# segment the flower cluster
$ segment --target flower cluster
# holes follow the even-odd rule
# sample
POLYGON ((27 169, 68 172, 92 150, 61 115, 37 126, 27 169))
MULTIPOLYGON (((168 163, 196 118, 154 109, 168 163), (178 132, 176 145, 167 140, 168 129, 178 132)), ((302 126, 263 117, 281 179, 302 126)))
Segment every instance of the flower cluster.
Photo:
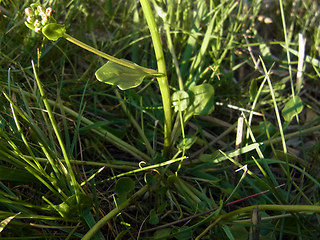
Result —
POLYGON ((41 5, 37 4, 31 4, 30 7, 25 9, 25 13, 27 17, 25 24, 31 29, 38 33, 41 32, 42 28, 47 24, 51 22, 54 22, 54 19, 52 17, 53 11, 51 7, 49 7, 45 10, 41 5))

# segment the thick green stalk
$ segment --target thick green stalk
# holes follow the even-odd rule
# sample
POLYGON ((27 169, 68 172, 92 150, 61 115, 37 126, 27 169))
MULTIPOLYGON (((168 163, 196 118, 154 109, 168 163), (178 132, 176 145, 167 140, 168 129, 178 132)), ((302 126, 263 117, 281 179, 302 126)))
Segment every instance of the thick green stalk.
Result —
POLYGON ((171 142, 171 130, 172 126, 171 111, 171 102, 169 86, 167 77, 166 72, 166 68, 164 56, 159 34, 157 28, 153 14, 148 0, 139 0, 142 7, 149 29, 154 47, 158 68, 159 73, 164 74, 164 76, 158 77, 158 81, 162 98, 162 102, 164 110, 164 155, 167 156, 170 154, 171 142))

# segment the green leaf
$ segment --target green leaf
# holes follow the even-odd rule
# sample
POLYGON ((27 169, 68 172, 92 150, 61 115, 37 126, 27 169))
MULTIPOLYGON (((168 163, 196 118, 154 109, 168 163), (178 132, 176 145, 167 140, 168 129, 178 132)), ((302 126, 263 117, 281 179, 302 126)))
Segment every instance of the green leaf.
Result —
POLYGON ((26 21, 25 20, 25 25, 30 29, 33 31, 35 31, 35 27, 34 24, 29 23, 26 21))
POLYGON ((263 121, 265 122, 260 122, 259 125, 259 129, 261 133, 266 134, 267 130, 268 132, 271 136, 276 132, 276 128, 272 123, 268 121, 263 121))
MULTIPOLYGON (((82 215, 83 218, 87 224, 89 228, 92 228, 96 223, 96 221, 89 208, 87 208, 83 210, 82 215)), ((92 239, 93 240, 103 240, 105 239, 102 233, 100 232, 102 231, 98 231, 94 236, 92 239)))
POLYGON ((178 176, 177 176, 173 174, 169 176, 167 180, 167 183, 169 186, 178 182, 179 180, 178 176))
POLYGON ((184 111, 188 106, 189 102, 189 96, 187 92, 180 90, 181 91, 177 91, 172 94, 172 103, 174 107, 174 111, 176 112, 180 111, 184 111))
POLYGON ((172 231, 172 229, 170 228, 166 228, 158 230, 154 233, 153 238, 154 240, 159 239, 168 239, 166 238, 165 237, 170 235, 172 231))
POLYGON ((283 119, 284 117, 285 121, 290 122, 294 116, 295 116, 302 112, 303 108, 303 104, 300 97, 299 96, 295 96, 291 98, 290 99, 285 105, 285 106, 282 111, 283 119))
POLYGON ((31 174, 27 171, 23 169, 11 168, 3 166, 0 166, 0 180, 11 181, 23 183, 28 183, 34 181, 36 181, 36 178, 31 174))
POLYGON ((49 23, 43 27, 42 32, 49 40, 55 41, 59 39, 61 37, 63 37, 66 31, 65 25, 58 24, 54 23, 49 23))
POLYGON ((60 214, 64 217, 68 219, 79 217, 82 213, 83 210, 87 208, 91 208, 93 203, 92 199, 88 196, 84 194, 80 193, 78 197, 78 201, 76 195, 73 195, 67 198, 66 201, 56 206, 60 214))
POLYGON ((230 240, 235 240, 234 236, 233 235, 227 226, 222 226, 222 227, 225 232, 227 236, 230 240))
POLYGON ((157 213, 161 214, 162 212, 163 214, 164 210, 165 212, 168 204, 167 201, 163 201, 157 208, 157 213))
POLYGON ((157 215, 155 210, 153 209, 152 209, 149 214, 150 215, 149 222, 149 223, 153 225, 157 225, 159 223, 159 219, 158 215, 157 215))
POLYGON ((253 79, 250 84, 249 92, 250 96, 250 100, 252 100, 253 101, 256 96, 258 90, 256 89, 258 89, 257 84, 257 79, 253 79))
POLYGON ((184 226, 177 230, 177 232, 178 234, 174 237, 178 240, 185 240, 192 239, 192 230, 191 228, 187 226, 184 226))
POLYGON ((105 83, 118 86, 121 90, 124 90, 132 88, 139 86, 142 82, 144 78, 150 76, 150 74, 144 71, 137 66, 138 67, 134 69, 109 61, 96 71, 95 75, 98 80, 105 83))
POLYGON ((133 180, 131 178, 127 177, 123 177, 118 180, 115 187, 115 191, 116 193, 119 197, 126 196, 132 191, 133 191, 135 184, 133 180))
POLYGON ((207 83, 202 84, 197 86, 193 86, 189 88, 189 93, 191 105, 188 107, 186 117, 187 118, 191 117, 193 115, 207 115, 211 113, 214 109, 214 90, 213 86, 207 83))
POLYGON ((193 136, 195 137, 188 137, 184 139, 183 138, 177 146, 178 149, 181 150, 186 149, 184 150, 190 149, 192 145, 196 142, 197 138, 198 137, 193 136))

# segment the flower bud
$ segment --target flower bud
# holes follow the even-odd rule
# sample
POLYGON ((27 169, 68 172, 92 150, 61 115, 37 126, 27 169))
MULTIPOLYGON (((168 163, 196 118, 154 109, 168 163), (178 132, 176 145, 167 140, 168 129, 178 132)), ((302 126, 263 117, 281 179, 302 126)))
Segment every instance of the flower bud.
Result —
POLYGON ((41 29, 40 27, 35 27, 34 31, 38 33, 42 30, 41 29))
POLYGON ((31 8, 25 8, 25 12, 26 16, 28 16, 32 15, 32 12, 31 8))
POLYGON ((52 14, 53 12, 53 9, 50 7, 49 6, 46 10, 46 14, 49 18, 52 14))
POLYGON ((45 24, 48 22, 49 18, 45 15, 43 16, 42 17, 41 24, 43 25, 47 25, 45 24))
POLYGON ((26 20, 28 23, 32 23, 33 22, 33 18, 30 16, 28 16, 26 20))
POLYGON ((37 9, 40 13, 45 11, 44 10, 44 9, 40 4, 37 8, 37 9))
POLYGON ((43 19, 45 17, 47 17, 47 15, 43 12, 39 12, 39 16, 43 19))
POLYGON ((41 24, 39 20, 37 18, 34 22, 34 26, 37 28, 40 28, 41 24))

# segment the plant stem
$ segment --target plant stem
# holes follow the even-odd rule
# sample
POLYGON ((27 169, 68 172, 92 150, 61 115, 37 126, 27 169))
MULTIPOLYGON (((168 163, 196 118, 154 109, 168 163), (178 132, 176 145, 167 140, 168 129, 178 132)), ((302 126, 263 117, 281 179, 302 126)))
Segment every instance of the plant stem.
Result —
POLYGON ((119 213, 125 208, 136 198, 144 194, 147 190, 149 186, 147 185, 146 185, 143 187, 128 199, 123 203, 118 206, 112 210, 105 216, 98 221, 84 236, 82 239, 83 240, 87 240, 92 239, 97 232, 110 220, 119 213))
POLYGON ((84 43, 69 35, 65 33, 64 36, 65 39, 73 43, 78 46, 91 52, 108 60, 123 66, 133 69, 140 69, 147 73, 148 73, 154 76, 162 76, 162 74, 160 74, 155 70, 143 67, 126 60, 119 59, 117 58, 100 51, 84 43))
POLYGON ((158 68, 159 72, 164 74, 164 76, 158 77, 158 81, 162 98, 162 102, 164 110, 164 156, 168 157, 170 153, 171 143, 171 130, 172 126, 171 111, 171 102, 169 86, 167 77, 166 72, 166 68, 164 56, 159 34, 151 8, 148 0, 139 0, 142 7, 149 29, 154 47, 158 68))
POLYGON ((257 207, 259 211, 264 211, 268 210, 273 211, 280 211, 301 212, 305 212, 320 213, 320 206, 312 205, 272 205, 266 204, 264 205, 254 205, 246 207, 241 208, 225 214, 219 217, 211 224, 196 238, 197 240, 201 238, 203 236, 214 226, 219 222, 224 219, 232 218, 232 217, 249 212, 251 212, 253 208, 257 207))

